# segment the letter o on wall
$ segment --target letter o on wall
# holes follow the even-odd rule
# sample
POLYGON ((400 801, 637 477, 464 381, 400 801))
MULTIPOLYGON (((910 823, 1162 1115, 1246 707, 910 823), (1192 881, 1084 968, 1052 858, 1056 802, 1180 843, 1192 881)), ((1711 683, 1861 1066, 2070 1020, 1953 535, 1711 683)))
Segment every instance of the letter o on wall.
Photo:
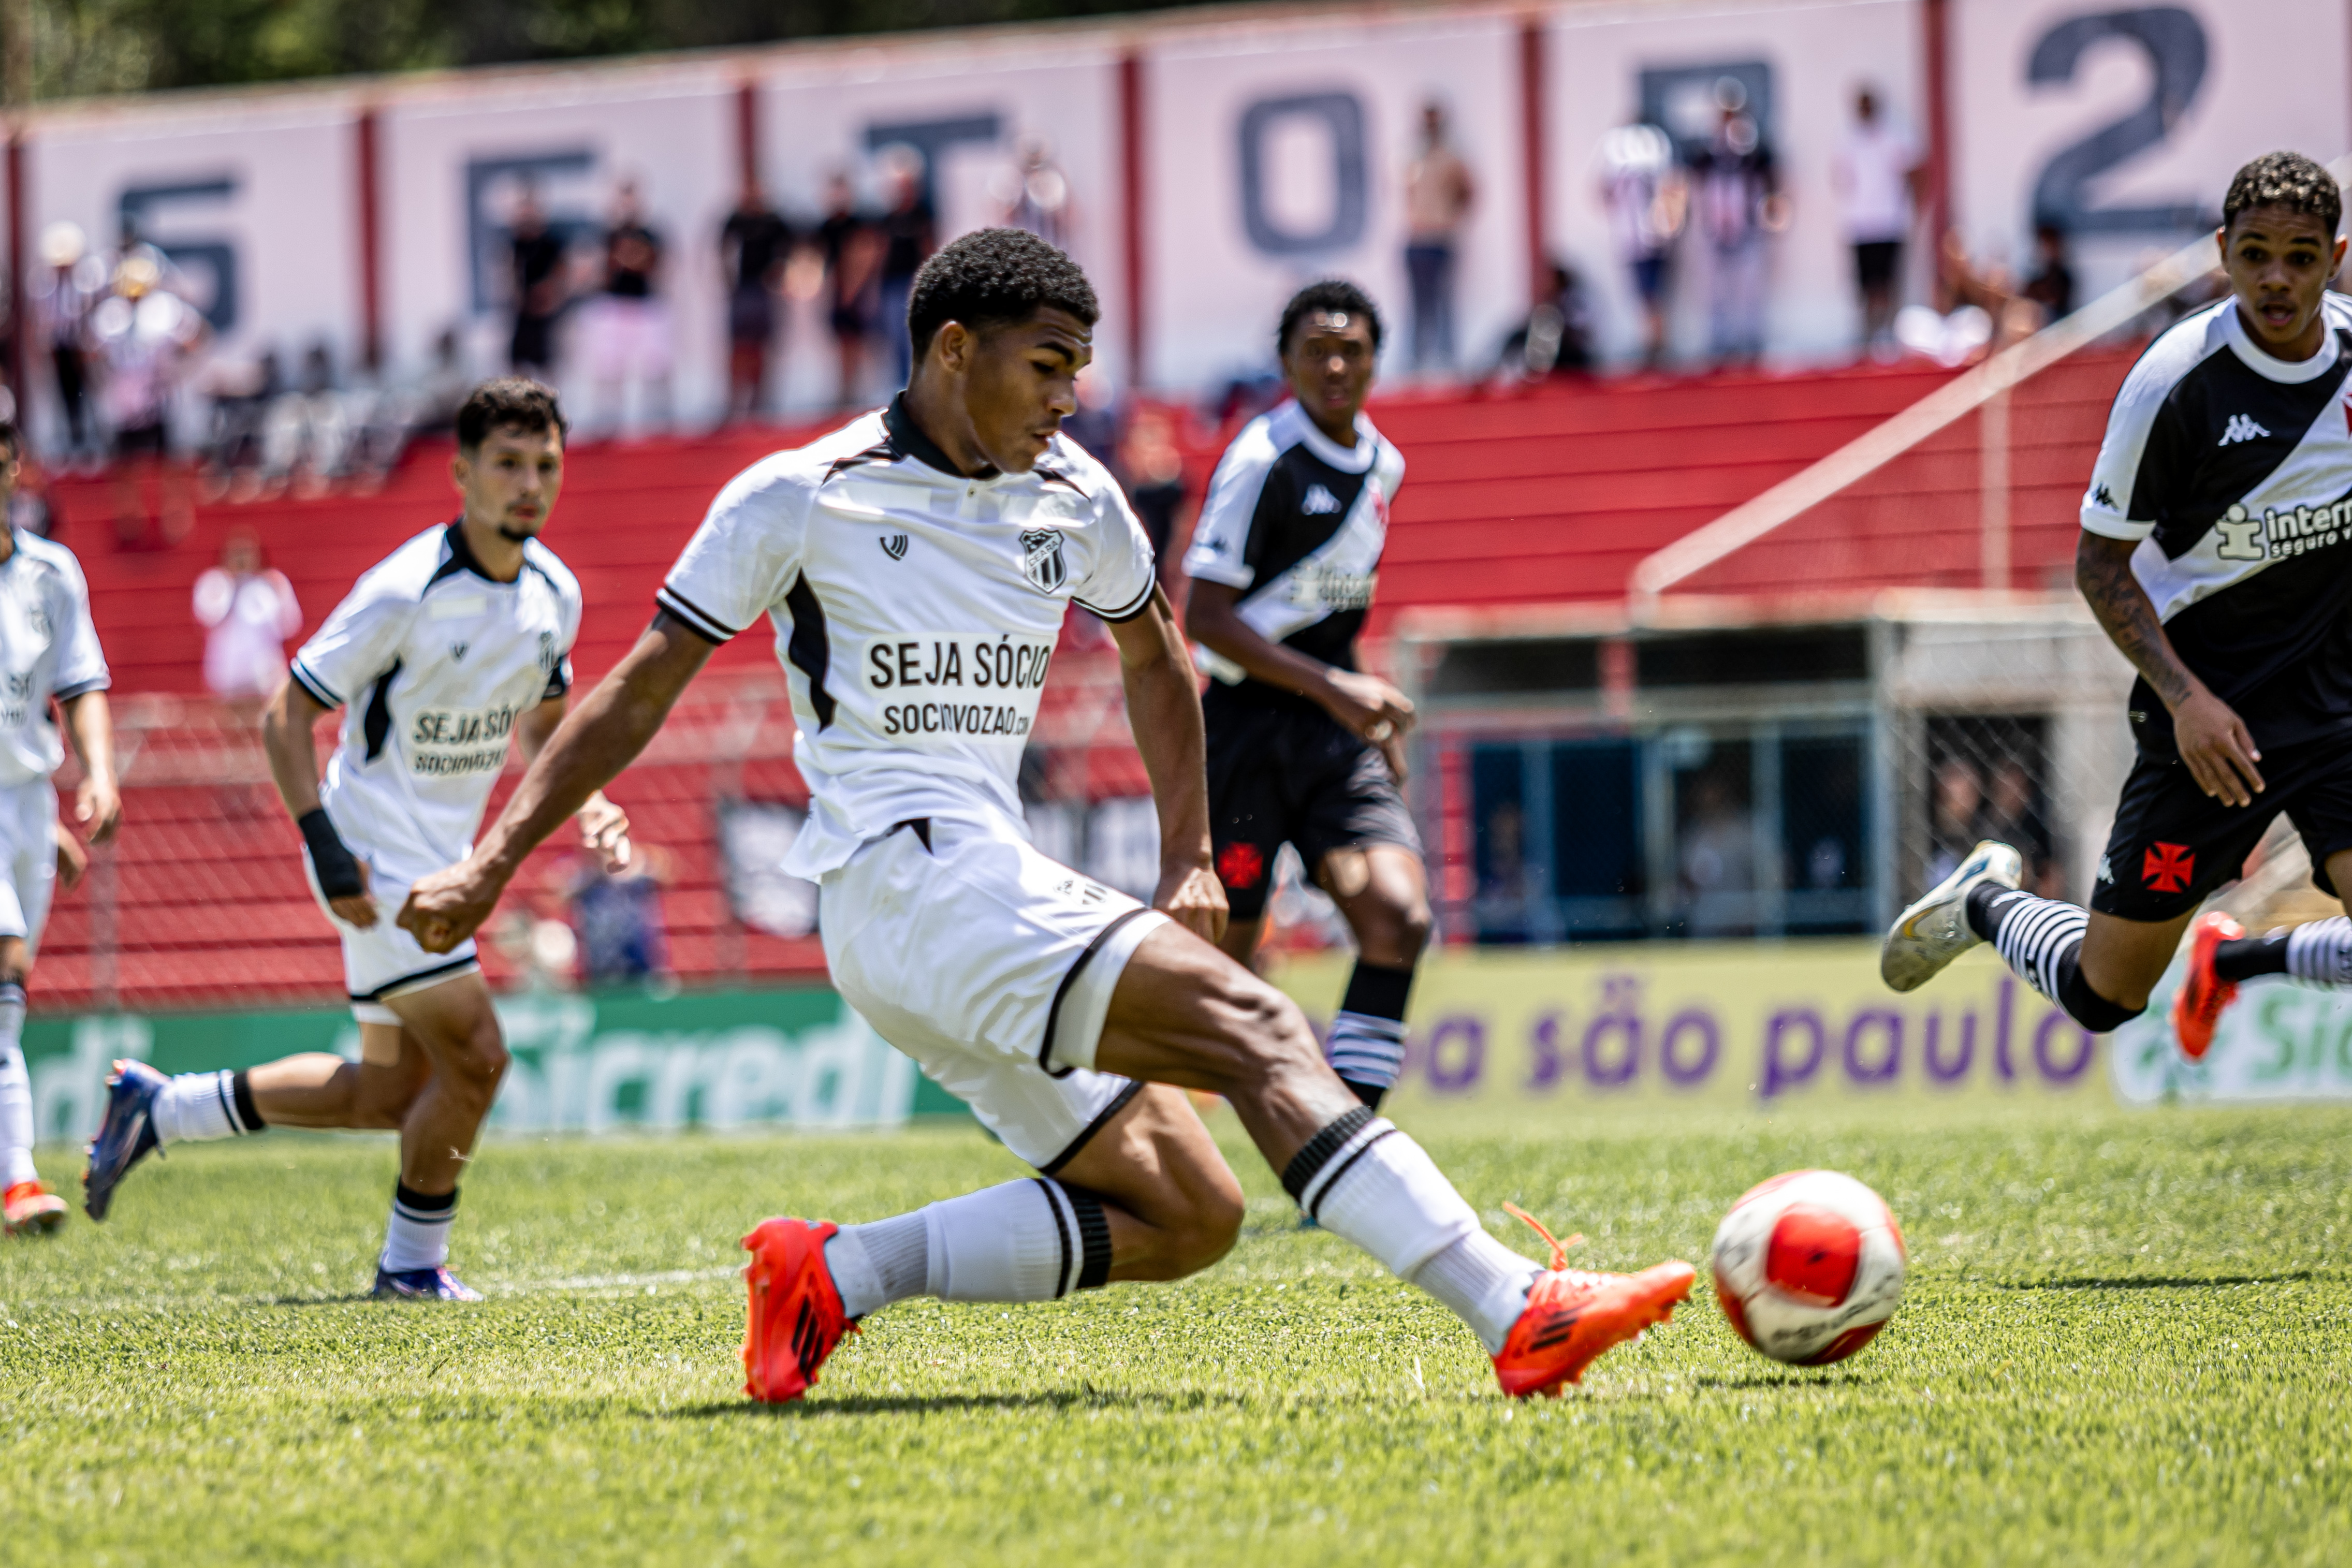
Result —
POLYGON ((1246 108, 1238 125, 1244 228, 1253 246, 1265 255, 1286 256, 1350 249, 1361 241, 1367 226, 1369 198, 1363 107, 1352 92, 1332 92, 1255 100, 1246 108), (1304 233, 1278 227, 1267 210, 1266 145, 1272 128, 1287 118, 1321 121, 1328 137, 1332 153, 1333 198, 1329 223, 1321 232, 1304 233))

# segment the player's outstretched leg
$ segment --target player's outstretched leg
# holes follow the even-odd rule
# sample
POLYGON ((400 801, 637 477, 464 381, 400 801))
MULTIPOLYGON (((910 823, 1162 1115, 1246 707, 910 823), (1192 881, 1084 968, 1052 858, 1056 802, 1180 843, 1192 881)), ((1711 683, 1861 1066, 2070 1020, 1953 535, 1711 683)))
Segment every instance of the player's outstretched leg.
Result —
MULTIPOLYGON (((2171 1019, 2183 1053, 2193 1060, 2201 1058, 2210 1048, 2219 1016, 2236 997, 2239 982, 2266 975, 2286 975, 2307 984, 2335 988, 2352 988, 2352 919, 2336 915, 2251 938, 2230 915, 2217 912, 2201 916, 2192 931, 2188 974, 2173 999, 2171 1019)), ((2343 874, 2352 873, 2352 852, 2330 858, 2328 868, 2334 886, 2344 889, 2343 874), (2337 860, 2347 862, 2344 872, 2337 872, 2337 860)))
POLYGON ((1493 1354, 1503 1388, 1515 1396, 1557 1392, 1604 1352, 1667 1317, 1690 1289, 1696 1273, 1688 1263, 1670 1260, 1634 1275, 1593 1273, 1538 1267, 1495 1239, 1414 1140, 1363 1106, 1326 1064, 1302 1014, 1286 997, 1181 928, 1163 925, 1143 941, 1119 978, 1092 1060, 1076 1065, 1223 1094, 1301 1209, 1455 1312, 1493 1354))
POLYGON ((30 1083, 21 1048, 21 1032, 26 1006, 22 972, 0 973, 0 1220, 8 1235, 48 1235, 56 1232, 66 1216, 66 1204, 40 1182, 34 1162, 35 1124, 30 1083))
POLYGON ((1047 1175, 1010 1182, 867 1224, 842 1226, 778 1217, 762 1222, 742 1243, 749 1252, 750 1318, 744 1351, 747 1394, 765 1403, 802 1397, 839 1341, 870 1313, 916 1295, 973 1302, 1044 1302, 1118 1281, 1171 1281, 1207 1267, 1231 1248, 1242 1219, 1244 1196, 1195 1112, 1178 1090, 1104 1081, 1110 1103, 1047 1175))

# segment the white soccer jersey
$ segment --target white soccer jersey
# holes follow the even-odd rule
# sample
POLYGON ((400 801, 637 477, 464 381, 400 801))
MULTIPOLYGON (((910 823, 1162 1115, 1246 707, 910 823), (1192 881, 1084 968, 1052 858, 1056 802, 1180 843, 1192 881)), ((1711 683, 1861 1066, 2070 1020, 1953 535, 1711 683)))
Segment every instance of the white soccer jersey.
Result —
POLYGON ((345 708, 340 746, 327 770, 320 799, 340 835, 380 883, 403 884, 463 859, 509 751, 514 723, 524 712, 570 688, 569 653, 580 624, 582 600, 577 581, 558 559, 536 539, 524 545, 524 567, 512 583, 484 576, 457 524, 419 534, 366 573, 295 657, 291 676, 322 706, 345 708))
POLYGON ((91 620, 87 584, 75 556, 65 547, 19 530, 13 533, 14 551, 0 568, 0 674, 5 674, 5 691, 0 691, 0 786, 13 786, 48 777, 64 760, 63 740, 48 711, 52 698, 63 700, 109 686, 109 673, 91 620))
POLYGON ((901 401, 799 449, 772 455, 735 477, 721 492, 657 595, 661 608, 700 635, 724 643, 765 613, 772 621, 798 725, 794 758, 812 792, 810 815, 784 864, 788 873, 817 880, 843 865, 858 845, 912 818, 1023 821, 1015 777, 1067 605, 1074 601, 1111 622, 1130 619, 1146 610, 1155 586, 1150 546, 1111 475, 1076 444, 1058 436, 1031 473, 965 479, 904 413, 901 401))

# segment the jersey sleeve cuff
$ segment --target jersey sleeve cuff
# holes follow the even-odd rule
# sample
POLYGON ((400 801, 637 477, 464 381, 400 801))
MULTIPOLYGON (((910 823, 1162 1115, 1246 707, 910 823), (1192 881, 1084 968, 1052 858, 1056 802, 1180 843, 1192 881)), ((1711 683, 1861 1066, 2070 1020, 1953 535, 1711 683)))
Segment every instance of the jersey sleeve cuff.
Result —
POLYGON ((678 593, 669 584, 665 584, 656 593, 656 606, 677 620, 690 631, 716 644, 724 644, 738 634, 738 629, 729 627, 678 593))
POLYGON ((343 701, 312 674, 298 659, 289 669, 290 678, 320 706, 331 710, 343 706, 343 701))
POLYGON ((64 702, 92 692, 108 690, 110 686, 110 677, 105 674, 91 678, 55 688, 52 695, 56 701, 64 702))
POLYGON ((2152 535, 2155 525, 2153 521, 2140 521, 2125 518, 2103 508, 2084 507, 2080 513, 2081 526, 2084 531, 2105 538, 2126 541, 2139 541, 2152 535))
POLYGON ((1139 594, 1123 608, 1115 610, 1099 609, 1083 601, 1074 601, 1107 623, 1118 623, 1133 620, 1141 615, 1150 605, 1157 580, 1148 575, 1139 594))
POLYGON ((1196 580, 1206 580, 1245 591, 1254 585, 1255 573, 1245 565, 1226 565, 1216 562, 1213 559, 1196 561, 1194 557, 1188 555, 1183 563, 1186 576, 1196 580))

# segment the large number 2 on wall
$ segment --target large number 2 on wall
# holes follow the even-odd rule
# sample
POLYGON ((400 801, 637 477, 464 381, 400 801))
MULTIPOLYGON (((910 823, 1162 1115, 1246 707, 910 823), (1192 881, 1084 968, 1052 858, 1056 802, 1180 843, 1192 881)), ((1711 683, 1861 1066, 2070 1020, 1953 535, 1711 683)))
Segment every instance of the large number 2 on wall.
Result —
POLYGON ((2070 82, 2090 47, 2109 37, 2127 40, 2144 50, 2155 73, 2151 95, 2139 108, 2055 153, 2043 167, 2033 191, 2033 220, 2077 234, 2162 233, 2210 226, 2218 220, 2196 205, 2093 208, 2086 191, 2094 178, 2160 144, 2193 104, 2206 74, 2209 52, 2205 30, 2192 13, 2172 5, 2077 16, 2053 26, 2035 45, 2027 68, 2027 82, 2037 87, 2070 82))

